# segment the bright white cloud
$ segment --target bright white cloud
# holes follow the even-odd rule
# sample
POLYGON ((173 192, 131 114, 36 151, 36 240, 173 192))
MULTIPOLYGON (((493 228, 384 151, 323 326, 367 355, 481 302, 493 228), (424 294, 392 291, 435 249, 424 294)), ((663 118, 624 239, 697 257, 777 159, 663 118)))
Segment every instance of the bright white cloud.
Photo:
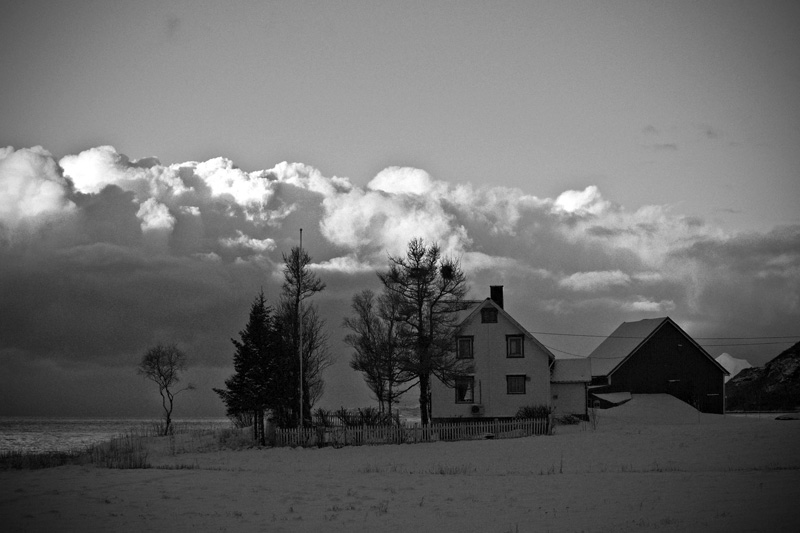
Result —
POLYGON ((86 150, 76 155, 67 155, 60 160, 59 164, 64 171, 64 175, 71 180, 76 190, 83 193, 94 194, 99 192, 108 185, 117 185, 126 190, 131 190, 131 182, 136 180, 136 176, 126 176, 125 169, 127 158, 118 152, 111 146, 102 146, 86 150))
POLYGON ((201 178, 210 189, 213 196, 229 196, 238 204, 242 206, 253 204, 263 206, 268 203, 273 194, 269 179, 264 178, 261 172, 249 174, 235 167, 229 159, 219 157, 200 163, 194 164, 194 170, 197 176, 201 178))
POLYGON ((175 218, 171 215, 167 206, 150 197, 149 199, 142 203, 136 215, 141 221, 141 228, 143 232, 159 230, 171 231, 175 224, 175 218))
POLYGON ((636 300, 623 302, 620 306, 620 309, 627 312, 640 313, 667 313, 675 309, 675 303, 671 300, 653 301, 641 296, 636 300))
POLYGON ((594 291, 606 289, 616 286, 624 286, 629 284, 631 280, 629 275, 619 270, 612 271, 578 272, 560 280, 558 285, 573 291, 594 291))
POLYGON ((322 195, 327 197, 338 192, 346 192, 352 189, 352 184, 345 178, 340 178, 336 177, 328 178, 324 177, 318 169, 301 163, 289 163, 285 162, 280 163, 268 171, 264 171, 266 175, 275 176, 278 181, 296 186, 322 195))
POLYGON ((276 244, 274 240, 270 238, 264 239, 257 239, 247 236, 242 232, 237 230, 237 237, 233 238, 224 238, 220 240, 221 244, 226 247, 233 248, 242 248, 250 250, 257 253, 269 252, 276 249, 276 244))
POLYGON ((67 196, 67 184, 61 176, 57 166, 51 154, 40 147, 16 150, 11 147, 0 149, 0 224, 12 230, 24 223, 36 225, 47 217, 55 214, 72 212, 76 206, 67 196))
POLYGON ((602 198, 599 189, 593 185, 587 187, 582 191, 571 190, 561 193, 556 199, 554 203, 554 207, 564 212, 571 214, 586 214, 599 215, 606 211, 611 207, 611 203, 602 198))
POLYGON ((371 190, 380 191, 392 194, 399 194, 424 195, 434 192, 440 192, 443 184, 434 182, 429 174, 423 170, 409 167, 388 167, 377 174, 370 182, 367 187, 371 190))
POLYGON ((358 258, 351 256, 346 256, 342 257, 335 257, 310 266, 312 269, 322 272, 335 272, 347 274, 360 274, 371 273, 376 270, 376 265, 360 261, 358 258))
POLYGON ((463 250, 469 239, 464 229, 457 224, 453 216, 444 211, 440 203, 434 198, 413 197, 382 192, 354 189, 346 193, 337 194, 322 201, 326 214, 320 223, 323 235, 334 244, 354 250, 364 249, 381 254, 388 252, 394 254, 401 253, 412 238, 420 237, 429 242, 439 242, 446 253, 457 253, 463 250))

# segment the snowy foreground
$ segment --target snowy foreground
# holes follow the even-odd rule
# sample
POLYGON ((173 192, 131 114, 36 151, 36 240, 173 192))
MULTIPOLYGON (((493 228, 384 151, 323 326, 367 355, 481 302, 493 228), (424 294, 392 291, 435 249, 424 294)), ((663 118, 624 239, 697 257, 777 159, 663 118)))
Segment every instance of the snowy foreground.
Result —
POLYGON ((567 531, 800 531, 800 422, 700 414, 670 396, 637 396, 626 405, 601 413, 596 430, 591 425, 558 427, 555 435, 503 440, 320 449, 274 449, 172 454, 163 446, 147 458, 154 465, 173 469, 119 470, 72 466, 44 470, 0 472, 0 523, 5 531, 469 531, 502 532, 567 531))

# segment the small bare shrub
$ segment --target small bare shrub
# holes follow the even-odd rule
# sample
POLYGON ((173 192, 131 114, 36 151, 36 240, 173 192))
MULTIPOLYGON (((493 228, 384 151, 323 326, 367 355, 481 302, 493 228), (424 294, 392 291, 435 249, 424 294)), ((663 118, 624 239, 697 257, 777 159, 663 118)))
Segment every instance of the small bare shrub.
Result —
POLYGON ((222 429, 217 432, 217 442, 220 447, 233 450, 248 449, 253 447, 254 442, 248 432, 237 429, 222 429))

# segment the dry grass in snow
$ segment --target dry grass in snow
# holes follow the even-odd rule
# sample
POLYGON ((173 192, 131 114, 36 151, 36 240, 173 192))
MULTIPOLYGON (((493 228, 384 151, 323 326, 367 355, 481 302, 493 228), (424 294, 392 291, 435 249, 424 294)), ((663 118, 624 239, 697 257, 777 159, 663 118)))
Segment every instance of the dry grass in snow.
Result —
POLYGON ((0 521, 8 531, 481 531, 493 532, 578 531, 799 531, 800 517, 795 505, 800 499, 800 422, 785 422, 699 414, 672 397, 637 396, 627 404, 600 414, 596 431, 588 425, 558 427, 555 435, 514 439, 327 449, 274 449, 224 450, 208 441, 170 444, 167 438, 151 439, 148 458, 154 469, 117 470, 86 466, 66 466, 44 470, 0 472, 0 521))

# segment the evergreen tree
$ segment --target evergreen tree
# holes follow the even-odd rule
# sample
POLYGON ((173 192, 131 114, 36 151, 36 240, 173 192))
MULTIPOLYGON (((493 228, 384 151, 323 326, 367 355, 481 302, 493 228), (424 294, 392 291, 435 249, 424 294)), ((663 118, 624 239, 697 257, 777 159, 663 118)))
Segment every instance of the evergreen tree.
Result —
POLYGON ((263 444, 265 440, 264 427, 264 417, 266 410, 271 409, 279 400, 281 392, 278 387, 281 371, 281 361, 275 354, 280 350, 274 327, 273 310, 267 303, 263 290, 255 299, 251 306, 248 323, 240 333, 240 340, 231 339, 235 347, 233 360, 235 373, 225 381, 226 389, 214 389, 226 405, 226 413, 230 418, 249 412, 254 420, 253 433, 254 439, 263 444))

